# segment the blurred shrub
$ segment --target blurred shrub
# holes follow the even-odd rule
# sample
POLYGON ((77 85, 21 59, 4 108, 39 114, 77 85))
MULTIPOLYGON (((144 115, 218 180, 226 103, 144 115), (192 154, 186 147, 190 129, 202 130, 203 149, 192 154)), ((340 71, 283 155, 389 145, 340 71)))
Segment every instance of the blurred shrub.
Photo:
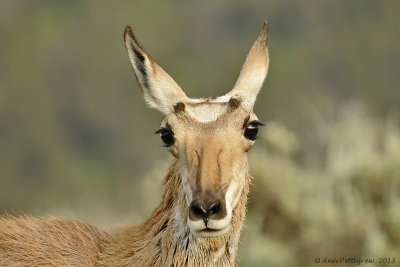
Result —
MULTIPOLYGON (((399 257, 400 211, 397 207, 400 205, 400 131, 397 120, 393 116, 381 121, 371 118, 360 104, 350 103, 339 108, 333 118, 318 117, 314 119, 312 132, 316 139, 313 146, 301 146, 302 142, 298 137, 281 123, 273 122, 268 123, 249 158, 251 172, 255 179, 251 190, 246 227, 243 236, 240 251, 240 266, 309 266, 313 264, 316 257, 324 258, 357 257, 365 258, 388 257, 399 257), (300 158, 316 151, 324 151, 318 164, 304 163, 300 158)), ((368 266, 380 266, 376 263, 368 266)))

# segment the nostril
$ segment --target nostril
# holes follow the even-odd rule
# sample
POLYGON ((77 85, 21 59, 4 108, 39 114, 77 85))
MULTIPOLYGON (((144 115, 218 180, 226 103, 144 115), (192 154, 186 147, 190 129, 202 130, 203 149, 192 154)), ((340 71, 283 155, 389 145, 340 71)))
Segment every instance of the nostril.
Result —
POLYGON ((194 215, 200 218, 202 218, 206 216, 207 215, 207 211, 205 209, 201 204, 200 202, 192 202, 191 206, 190 208, 194 215))
POLYGON ((219 203, 220 202, 213 202, 211 203, 210 203, 207 209, 207 214, 211 215, 220 213, 221 207, 219 203))

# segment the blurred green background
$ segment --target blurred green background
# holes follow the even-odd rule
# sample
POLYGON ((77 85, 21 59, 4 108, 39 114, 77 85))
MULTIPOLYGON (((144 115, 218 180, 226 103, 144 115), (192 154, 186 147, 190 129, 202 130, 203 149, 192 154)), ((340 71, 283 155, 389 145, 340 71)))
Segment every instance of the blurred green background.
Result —
POLYGON ((172 158, 162 147, 158 136, 152 134, 158 127, 163 115, 146 107, 128 61, 122 38, 123 29, 128 24, 132 26, 137 37, 152 56, 181 86, 192 97, 220 96, 232 88, 247 53, 266 19, 270 22, 269 49, 271 59, 269 73, 255 108, 260 119, 267 124, 255 146, 249 153, 250 169, 253 177, 247 217, 238 257, 238 266, 312 266, 315 258, 375 258, 375 263, 367 266, 381 266, 376 258, 393 257, 400 263, 400 87, 400 2, 371 0, 338 1, 258 1, 37 1, 3 0, 0 4, 0 213, 26 213, 39 216, 49 213, 68 218, 76 218, 106 229, 120 224, 142 222, 159 201, 162 190, 161 181, 172 158))

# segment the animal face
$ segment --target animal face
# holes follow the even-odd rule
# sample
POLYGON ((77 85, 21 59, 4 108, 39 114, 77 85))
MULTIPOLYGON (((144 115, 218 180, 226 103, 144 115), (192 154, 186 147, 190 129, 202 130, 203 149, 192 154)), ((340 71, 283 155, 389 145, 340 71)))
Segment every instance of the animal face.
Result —
POLYGON ((254 113, 248 111, 240 106, 240 101, 235 99, 225 102, 221 98, 214 100, 205 100, 201 102, 180 102, 175 112, 167 116, 162 123, 159 132, 164 143, 172 154, 176 157, 184 188, 187 206, 189 210, 188 224, 192 232, 200 236, 213 236, 222 234, 228 231, 231 222, 232 210, 236 207, 246 181, 247 169, 247 161, 246 152, 253 146, 260 123, 254 113))

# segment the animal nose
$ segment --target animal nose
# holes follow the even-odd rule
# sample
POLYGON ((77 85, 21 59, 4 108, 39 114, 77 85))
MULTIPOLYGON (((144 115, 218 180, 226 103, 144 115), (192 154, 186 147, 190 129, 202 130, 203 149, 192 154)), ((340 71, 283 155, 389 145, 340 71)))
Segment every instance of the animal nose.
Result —
POLYGON ((221 212, 221 206, 220 202, 216 200, 211 201, 207 201, 193 200, 190 206, 190 213, 191 217, 194 217, 198 219, 203 219, 203 220, 207 226, 208 219, 210 218, 217 217, 221 212))

